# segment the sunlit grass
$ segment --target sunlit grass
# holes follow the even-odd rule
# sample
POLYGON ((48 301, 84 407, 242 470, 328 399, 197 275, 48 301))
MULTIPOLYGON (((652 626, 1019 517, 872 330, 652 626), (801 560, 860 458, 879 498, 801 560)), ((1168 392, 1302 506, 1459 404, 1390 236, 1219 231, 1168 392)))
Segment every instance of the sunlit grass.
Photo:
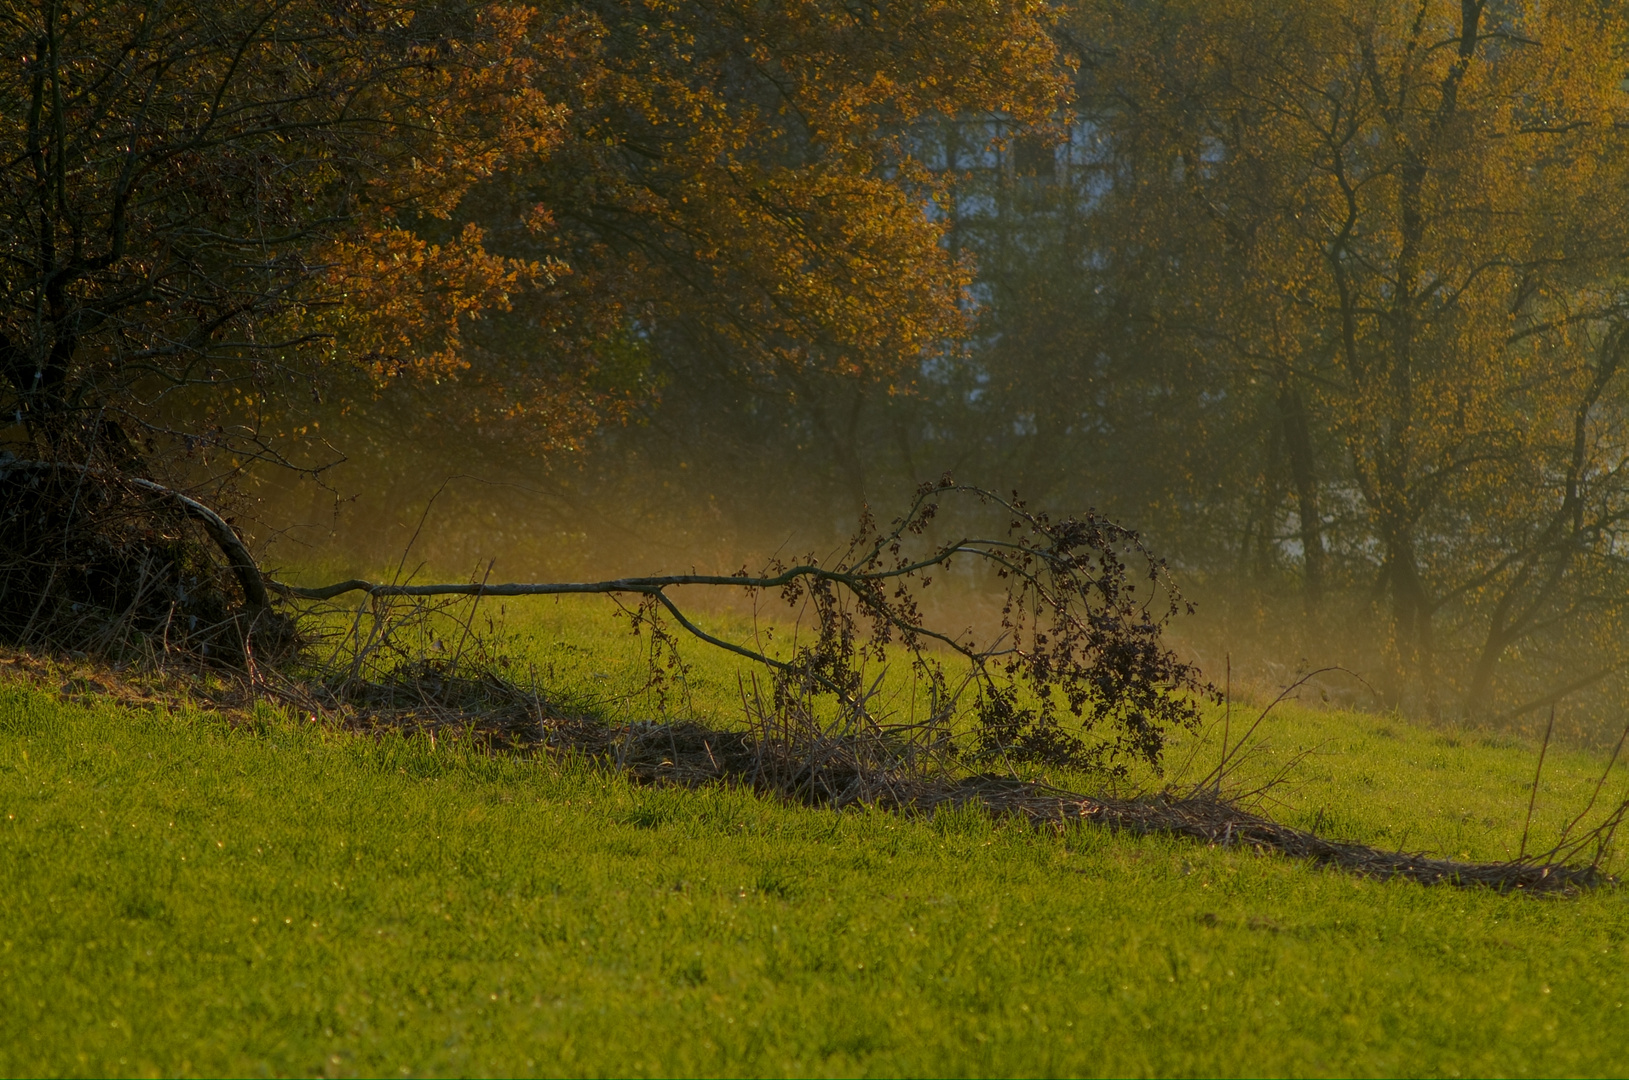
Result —
MULTIPOLYGON (((1221 707, 1208 707, 1199 732, 1173 732, 1163 770, 1136 769, 1112 790, 1126 794, 1189 786, 1213 770, 1221 755, 1224 731, 1235 744, 1250 733, 1244 754, 1235 750, 1229 790, 1248 791, 1281 776, 1255 805, 1284 823, 1382 847, 1429 851, 1453 858, 1502 861, 1518 854, 1524 829, 1530 829, 1529 850, 1547 850, 1591 797, 1606 762, 1596 754, 1558 743, 1550 748, 1530 828, 1526 816, 1538 746, 1504 732, 1425 727, 1391 715, 1303 708, 1293 698, 1263 714, 1266 702, 1235 702, 1225 729, 1221 707)), ((536 687, 563 707, 618 723, 654 719, 692 719, 725 729, 743 724, 742 682, 764 674, 761 666, 692 639, 673 626, 684 667, 677 673, 667 670, 648 633, 635 634, 626 613, 603 597, 565 597, 492 603, 484 647, 507 662, 510 678, 536 687), (652 660, 665 672, 666 688, 651 685, 652 660)), ((763 614, 716 613, 703 620, 709 633, 784 658, 810 632, 770 606, 763 614)), ((893 649, 885 663, 870 665, 868 679, 883 675, 878 711, 902 720, 920 716, 922 696, 903 650, 893 649)), ((1629 793, 1629 761, 1620 759, 1588 825, 1629 793)), ((1102 779, 1055 770, 1035 773, 1061 786, 1087 791, 1102 790, 1102 779)), ((952 676, 961 669, 956 657, 940 656, 952 676)))
MULTIPOLYGON (((1085 830, 1041 832, 963 812, 929 821, 785 806, 734 790, 643 789, 579 763, 488 756, 454 743, 339 735, 264 709, 255 726, 233 729, 208 714, 69 705, 47 692, 11 684, 0 698, 0 1073, 633 1074, 1619 1074, 1629 1067, 1621 1039, 1629 922, 1616 889, 1560 901, 1361 880, 1271 856, 1085 830)), ((1427 730, 1396 719, 1290 707, 1263 724, 1276 767, 1298 748, 1315 748, 1271 809, 1286 820, 1363 840, 1500 858, 1520 840, 1536 747, 1492 737, 1427 730)), ((638 641, 594 606, 547 602, 505 619, 515 657, 558 695, 597 694, 602 706, 648 716, 638 641)), ((1599 776, 1599 758, 1552 746, 1532 832, 1551 839, 1599 776)), ((734 661, 691 648, 690 710, 724 724, 739 710, 734 661)))

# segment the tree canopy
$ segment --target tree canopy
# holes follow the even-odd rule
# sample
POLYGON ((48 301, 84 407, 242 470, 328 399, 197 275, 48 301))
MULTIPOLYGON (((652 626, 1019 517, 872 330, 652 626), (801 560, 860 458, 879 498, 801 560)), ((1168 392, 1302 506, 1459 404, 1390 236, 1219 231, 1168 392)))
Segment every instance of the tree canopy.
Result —
POLYGON ((19 454, 152 467, 160 444, 215 451, 225 463, 282 455, 274 436, 298 428, 300 399, 367 390, 401 378, 459 382, 458 406, 491 418, 523 416, 546 443, 571 441, 626 404, 644 344, 655 334, 700 335, 746 362, 886 373, 960 332, 959 292, 969 273, 939 245, 940 227, 921 211, 931 179, 915 168, 899 134, 923 116, 981 110, 1044 116, 1063 94, 1042 4, 662 3, 509 5, 455 2, 355 4, 301 0, 267 3, 47 2, 9 5, 3 17, 17 63, 7 68, 0 325, 8 441, 19 454), (477 320, 507 311, 502 345, 471 338, 477 320))

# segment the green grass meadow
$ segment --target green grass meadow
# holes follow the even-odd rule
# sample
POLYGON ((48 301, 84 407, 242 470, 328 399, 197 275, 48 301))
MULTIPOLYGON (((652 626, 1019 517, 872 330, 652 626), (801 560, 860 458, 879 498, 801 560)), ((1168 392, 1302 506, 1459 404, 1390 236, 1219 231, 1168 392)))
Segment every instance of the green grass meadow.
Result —
MULTIPOLYGON (((242 725, 202 712, 70 703, 52 689, 0 682, 0 1074, 618 1075, 1620 1075, 1628 1072, 1629 912, 1617 888, 1561 900, 1367 881, 1268 855, 1077 828, 1057 834, 964 812, 924 819, 784 806, 737 790, 641 788, 580 762, 486 754, 464 742, 341 734, 268 707, 242 725)), ((1360 840, 1476 858, 1504 858, 1519 842, 1537 748, 1515 740, 1425 729, 1394 718, 1285 707, 1268 719, 1265 770, 1297 749, 1314 749, 1272 811, 1283 820, 1360 840)), ((640 642, 593 607, 547 602, 508 619, 516 661, 560 694, 638 715, 640 642)), ((1532 832, 1547 843, 1587 797, 1605 761, 1582 751, 1552 746, 1532 832)), ((695 650, 682 708, 722 724, 739 705, 733 665, 695 650)), ((1607 792, 1629 783, 1620 766, 1607 792)))

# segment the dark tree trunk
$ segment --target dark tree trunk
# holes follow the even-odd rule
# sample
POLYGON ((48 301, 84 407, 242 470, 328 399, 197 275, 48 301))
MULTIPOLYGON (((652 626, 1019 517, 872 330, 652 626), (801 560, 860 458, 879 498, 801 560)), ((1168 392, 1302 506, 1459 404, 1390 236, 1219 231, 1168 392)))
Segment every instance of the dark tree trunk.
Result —
POLYGON ((1305 401, 1295 388, 1286 382, 1280 398, 1284 443, 1293 485, 1296 491, 1299 532, 1303 550, 1303 596, 1305 611, 1310 616, 1316 614, 1323 595, 1325 554, 1313 448, 1305 401))

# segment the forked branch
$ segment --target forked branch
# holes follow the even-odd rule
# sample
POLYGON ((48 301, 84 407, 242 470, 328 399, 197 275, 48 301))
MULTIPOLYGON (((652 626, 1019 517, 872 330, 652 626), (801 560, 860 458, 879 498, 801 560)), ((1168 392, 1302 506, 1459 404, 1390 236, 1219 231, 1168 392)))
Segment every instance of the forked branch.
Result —
POLYGON ((1148 552, 1136 535, 1092 513, 1056 521, 984 489, 955 484, 948 479, 920 486, 907 513, 881 529, 867 516, 846 548, 828 561, 809 556, 792 564, 773 563, 760 573, 655 575, 588 582, 401 584, 354 579, 311 589, 268 580, 270 588, 292 599, 323 601, 357 591, 375 598, 456 596, 497 597, 580 595, 641 596, 635 619, 654 624, 664 613, 699 640, 771 668, 783 692, 825 692, 850 705, 862 696, 861 666, 867 657, 882 660, 890 645, 906 649, 917 676, 928 681, 934 701, 954 699, 936 647, 965 660, 975 687, 978 751, 998 757, 1120 772, 1128 759, 1158 765, 1171 727, 1193 728, 1199 714, 1193 691, 1209 691, 1195 668, 1178 660, 1161 637, 1169 619, 1186 609, 1162 563, 1148 552), (810 605, 817 623, 815 640, 782 659, 706 632, 684 613, 669 592, 688 585, 777 593, 790 606, 810 605), (999 621, 981 644, 970 631, 948 633, 927 624, 918 603, 935 570, 968 560, 982 566, 1006 588, 999 621), (1005 532, 933 542, 927 535, 946 499, 963 499, 972 518, 999 516, 1005 532))

